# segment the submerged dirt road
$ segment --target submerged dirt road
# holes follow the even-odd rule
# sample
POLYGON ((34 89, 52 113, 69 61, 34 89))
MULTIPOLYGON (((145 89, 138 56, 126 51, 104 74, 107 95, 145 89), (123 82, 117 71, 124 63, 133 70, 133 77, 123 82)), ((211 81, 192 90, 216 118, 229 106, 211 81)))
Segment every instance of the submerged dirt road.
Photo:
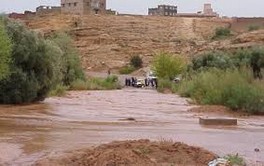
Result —
POLYGON ((29 165, 43 157, 56 155, 66 151, 85 148, 91 146, 118 140, 134 139, 169 140, 182 141, 191 145, 201 146, 218 154, 223 155, 231 153, 238 153, 253 163, 264 162, 264 117, 247 117, 239 118, 239 125, 236 127, 205 127, 198 124, 199 114, 187 111, 187 110, 193 107, 189 105, 186 100, 175 95, 161 94, 151 90, 133 89, 124 89, 117 91, 102 91, 70 92, 65 98, 50 98, 40 104, 16 107, 12 106, 0 106, 0 165, 29 165), (261 150, 258 152, 254 151, 255 147, 261 150))

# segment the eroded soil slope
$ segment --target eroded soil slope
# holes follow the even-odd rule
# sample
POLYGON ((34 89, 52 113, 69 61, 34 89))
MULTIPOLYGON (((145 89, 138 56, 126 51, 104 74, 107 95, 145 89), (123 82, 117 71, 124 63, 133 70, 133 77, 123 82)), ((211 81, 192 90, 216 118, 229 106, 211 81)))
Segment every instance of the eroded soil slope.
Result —
POLYGON ((143 58, 146 65, 148 64, 154 54, 163 51, 186 55, 190 54, 199 47, 205 44, 205 43, 212 34, 215 28, 219 26, 229 26, 228 21, 213 19, 189 18, 150 17, 146 16, 82 16, 84 17, 69 15, 46 15, 48 16, 34 17, 26 20, 26 24, 31 28, 43 34, 48 34, 52 32, 61 30, 70 32, 74 38, 75 44, 81 52, 82 61, 84 68, 98 71, 108 68, 117 68, 125 65, 131 56, 136 55, 141 55, 143 58))
MULTIPOLYGON (((241 31, 236 31, 236 27, 241 25, 231 19, 209 18, 192 18, 170 17, 136 16, 129 15, 115 16, 89 15, 91 16, 56 15, 47 15, 45 16, 38 16, 25 20, 26 24, 32 29, 43 34, 47 35, 55 31, 67 31, 73 36, 74 42, 81 54, 83 67, 88 70, 97 71, 107 70, 109 68, 113 69, 122 67, 128 63, 131 56, 136 55, 142 55, 146 67, 156 53, 164 51, 182 55, 183 56, 189 57, 201 52, 209 50, 237 48, 252 46, 257 42, 263 44, 263 38, 259 37, 264 32, 258 31, 251 33, 247 32, 241 36, 241 31), (226 40, 218 41, 212 41, 211 38, 214 32, 217 27, 229 27, 234 31, 234 35, 226 40)), ((243 24, 244 28, 247 26, 243 24)))
POLYGON ((115 165, 127 165, 125 166, 134 165, 150 166, 171 165, 190 165, 203 166, 208 164, 208 162, 216 158, 216 155, 208 151, 201 148, 196 147, 192 147, 182 143, 174 143, 169 141, 155 142, 151 142, 148 140, 141 140, 137 141, 131 141, 115 142, 108 144, 102 145, 93 149, 81 150, 67 154, 62 157, 59 157, 51 159, 46 159, 38 162, 36 165, 40 166, 53 165, 67 165, 71 166, 78 165, 104 166, 115 165))

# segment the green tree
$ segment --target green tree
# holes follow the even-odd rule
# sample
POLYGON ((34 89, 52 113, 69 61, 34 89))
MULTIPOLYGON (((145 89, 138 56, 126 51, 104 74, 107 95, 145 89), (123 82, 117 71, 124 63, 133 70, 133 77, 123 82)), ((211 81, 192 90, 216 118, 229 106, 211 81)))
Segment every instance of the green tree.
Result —
POLYGON ((252 51, 252 55, 250 63, 251 67, 253 71, 254 75, 255 78, 259 78, 262 79, 263 75, 262 77, 261 69, 263 69, 264 67, 264 48, 254 48, 252 51))
POLYGON ((198 56, 192 60, 192 64, 189 66, 189 70, 191 68, 196 71, 205 70, 205 69, 214 68, 222 69, 233 68, 234 66, 234 64, 231 58, 231 55, 227 54, 229 53, 221 52, 209 52, 198 56))
POLYGON ((11 51, 12 47, 11 42, 7 34, 6 33, 2 19, 1 17, 0 20, 0 80, 4 79, 6 77, 10 74, 9 67, 9 66, 11 59, 11 51))
POLYGON ((60 61, 60 65, 62 74, 62 81, 64 85, 69 86, 76 80, 80 79, 83 80, 85 79, 85 76, 82 68, 80 63, 80 59, 78 55, 78 51, 76 50, 72 44, 72 40, 71 39, 67 34, 63 33, 56 33, 49 39, 52 41, 59 47, 62 53, 62 56, 58 57, 57 55, 58 61, 60 61))
POLYGON ((44 100, 48 93, 52 87, 55 80, 58 74, 55 67, 57 65, 54 59, 58 52, 52 51, 50 45, 44 39, 39 37, 35 34, 27 29, 23 26, 15 22, 7 21, 6 25, 6 29, 9 36, 13 40, 12 54, 12 61, 10 67, 11 72, 9 77, 0 81, 0 103, 11 104, 15 104, 28 103, 37 101, 44 100))
POLYGON ((182 73, 185 70, 186 66, 185 60, 182 57, 178 56, 171 55, 167 53, 162 53, 155 56, 154 59, 152 66, 152 68, 156 75, 160 78, 172 80, 178 75, 182 73))

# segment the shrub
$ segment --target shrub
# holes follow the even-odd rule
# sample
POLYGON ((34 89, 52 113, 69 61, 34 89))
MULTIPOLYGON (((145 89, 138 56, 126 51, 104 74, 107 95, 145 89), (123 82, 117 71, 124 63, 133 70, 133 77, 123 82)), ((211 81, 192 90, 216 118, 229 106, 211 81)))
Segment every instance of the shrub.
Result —
POLYGON ((256 47, 255 49, 254 47, 251 53, 251 55, 250 64, 253 71, 254 75, 255 78, 259 78, 261 79, 263 77, 261 71, 262 68, 264 68, 264 48, 256 47))
POLYGON ((81 80, 77 80, 73 82, 70 89, 73 90, 106 90, 121 89, 121 87, 116 76, 110 76, 104 79, 102 78, 89 78, 85 81, 81 80))
POLYGON ((0 80, 1 80, 7 77, 10 73, 9 69, 9 65, 11 60, 11 47, 12 49, 11 41, 8 36, 5 29, 3 21, 0 15, 0 80))
POLYGON ((65 90, 64 86, 69 86, 75 79, 84 79, 84 75, 80 66, 81 66, 78 58, 77 53, 70 43, 69 39, 63 35, 57 35, 47 40, 30 31, 20 24, 5 19, 4 25, 9 38, 13 41, 11 55, 12 60, 8 65, 11 71, 9 77, 0 80, 0 103, 9 104, 16 104, 29 103, 43 100, 48 96, 49 92, 56 94, 62 94, 65 90))
POLYGON ((246 164, 243 158, 238 155, 239 154, 233 155, 230 154, 224 157, 224 158, 228 160, 230 164, 230 165, 245 166, 246 164))
POLYGON ((186 64, 183 58, 179 56, 174 56, 166 53, 162 53, 154 57, 154 60, 152 64, 152 68, 155 73, 157 76, 158 77, 162 79, 173 80, 176 76, 180 74, 185 70, 186 66, 186 64))
POLYGON ((135 68, 131 66, 126 66, 122 67, 119 71, 120 74, 130 74, 135 71, 135 68))
POLYGON ((49 92, 49 96, 59 96, 60 97, 65 95, 67 90, 69 89, 69 87, 62 85, 58 84, 60 85, 56 85, 56 87, 52 90, 49 92))
POLYGON ((262 78, 261 70, 264 68, 264 48, 262 47, 253 47, 255 48, 245 49, 240 49, 232 53, 226 52, 210 52, 199 55, 195 58, 191 61, 193 62, 188 66, 188 71, 194 70, 199 72, 213 68, 215 68, 223 70, 230 69, 247 67, 251 67, 252 70, 255 78, 262 78))
POLYGON ((33 102, 43 100, 47 96, 53 85, 53 81, 56 77, 55 67, 54 60, 55 52, 53 53, 49 51, 49 46, 44 39, 40 38, 32 32, 28 30, 23 26, 17 23, 12 22, 8 21, 6 24, 6 29, 9 36, 13 40, 12 54, 12 62, 10 65, 11 73, 9 77, 1 81, 0 82, 0 87, 1 91, 0 96, 0 103, 11 104, 16 104, 33 102))
POLYGON ((256 25, 251 25, 248 27, 248 31, 255 31, 260 29, 260 26, 256 25))
POLYGON ((231 55, 227 53, 223 52, 209 52, 198 56, 192 60, 192 64, 189 66, 189 70, 191 68, 192 70, 199 71, 205 70, 211 68, 225 69, 229 68, 233 68, 234 66, 234 64, 231 58, 231 55))
POLYGON ((213 37, 213 39, 220 39, 231 36, 231 30, 229 28, 223 27, 218 27, 217 29, 216 27, 215 33, 213 37))
POLYGON ((79 90, 77 91, 82 90, 87 90, 87 82, 83 80, 79 79, 75 80, 71 85, 70 90, 79 90))
POLYGON ((73 47, 71 39, 67 34, 63 33, 56 33, 49 39, 56 43, 61 50, 63 55, 59 57, 57 56, 60 59, 61 63, 61 71, 63 75, 63 76, 62 80, 64 85, 69 86, 71 85, 71 83, 78 79, 85 79, 85 77, 82 67, 81 69, 80 60, 78 55, 78 51, 73 47))
POLYGON ((176 93, 178 89, 178 85, 172 81, 171 80, 161 79, 160 79, 158 83, 158 89, 157 87, 158 92, 164 93, 165 92, 169 90, 170 92, 175 93, 176 93))
POLYGON ((143 63, 143 61, 141 57, 137 55, 138 56, 132 56, 130 60, 130 65, 135 68, 137 69, 142 67, 143 63))
POLYGON ((193 98, 197 103, 203 104, 224 105, 234 110, 240 110, 256 114, 261 113, 259 114, 264 114, 264 85, 262 81, 254 80, 253 75, 247 70, 234 70, 230 69, 225 71, 216 69, 212 69, 207 71, 199 73, 184 81, 180 84, 179 91, 182 96, 189 97, 193 98))

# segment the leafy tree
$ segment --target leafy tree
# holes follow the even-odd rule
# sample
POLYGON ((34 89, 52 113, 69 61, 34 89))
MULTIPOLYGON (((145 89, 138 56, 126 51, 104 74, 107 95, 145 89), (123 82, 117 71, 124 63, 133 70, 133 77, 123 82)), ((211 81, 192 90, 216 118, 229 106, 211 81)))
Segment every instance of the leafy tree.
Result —
POLYGON ((4 79, 6 77, 10 74, 9 70, 9 66, 11 59, 11 42, 7 34, 6 33, 2 19, 1 17, 0 20, 0 80, 4 79))
POLYGON ((230 55, 226 53, 222 52, 209 52, 198 56, 192 60, 192 62, 191 66, 188 67, 191 68, 196 71, 202 70, 206 69, 211 68, 225 69, 234 67, 234 64, 232 60, 230 55))
POLYGON ((253 71, 254 75, 255 78, 259 78, 262 79, 263 75, 262 77, 261 69, 264 68, 264 48, 254 48, 252 51, 252 55, 250 63, 251 67, 253 71))
POLYGON ((198 71, 207 70, 211 68, 215 68, 223 70, 225 70, 230 68, 235 69, 233 68, 249 67, 251 68, 255 78, 262 78, 262 70, 264 67, 264 48, 262 47, 253 47, 255 48, 245 49, 240 49, 233 53, 223 52, 210 52, 200 55, 193 59, 191 64, 188 66, 189 72, 191 68, 191 70, 198 71))
POLYGON ((76 50, 72 44, 71 38, 66 34, 64 33, 56 33, 49 39, 52 41, 59 47, 62 53, 62 56, 58 57, 57 57, 61 63, 60 65, 62 74, 62 81, 64 85, 68 86, 72 84, 75 80, 80 79, 84 80, 85 78, 85 74, 84 76, 83 70, 80 64, 80 60, 78 55, 78 51, 76 50))
MULTIPOLYGON (((44 100, 50 91, 55 89, 59 85, 63 86, 72 84, 72 82, 78 79, 85 79, 84 74, 82 70, 77 52, 72 45, 69 37, 64 34, 56 34, 49 39, 45 39, 39 36, 18 23, 12 22, 9 20, 5 20, 4 25, 7 35, 13 42, 12 46, 10 50, 12 61, 9 61, 10 73, 9 77, 0 80, 0 103, 9 104, 16 104, 29 103, 44 100)), ((6 43, 3 48, 9 48, 6 43)), ((3 55, 7 55, 8 51, 3 53, 3 55)), ((0 33, 4 37, 4 33, 0 33)))
POLYGON ((56 70, 55 66, 57 65, 54 59, 57 52, 51 51, 50 48, 51 48, 44 39, 39 37, 35 34, 27 29, 23 26, 17 23, 8 21, 6 24, 6 29, 9 36, 13 40, 12 55, 12 62, 10 65, 11 72, 9 77, 5 79, 0 81, 0 103, 11 104, 15 104, 28 103, 37 101, 44 100, 53 85, 54 81, 57 76, 56 70))
POLYGON ((186 66, 185 60, 182 57, 178 56, 171 55, 167 53, 161 53, 155 57, 152 65, 153 70, 158 77, 160 78, 173 80, 176 76, 180 74, 185 70, 186 66))

